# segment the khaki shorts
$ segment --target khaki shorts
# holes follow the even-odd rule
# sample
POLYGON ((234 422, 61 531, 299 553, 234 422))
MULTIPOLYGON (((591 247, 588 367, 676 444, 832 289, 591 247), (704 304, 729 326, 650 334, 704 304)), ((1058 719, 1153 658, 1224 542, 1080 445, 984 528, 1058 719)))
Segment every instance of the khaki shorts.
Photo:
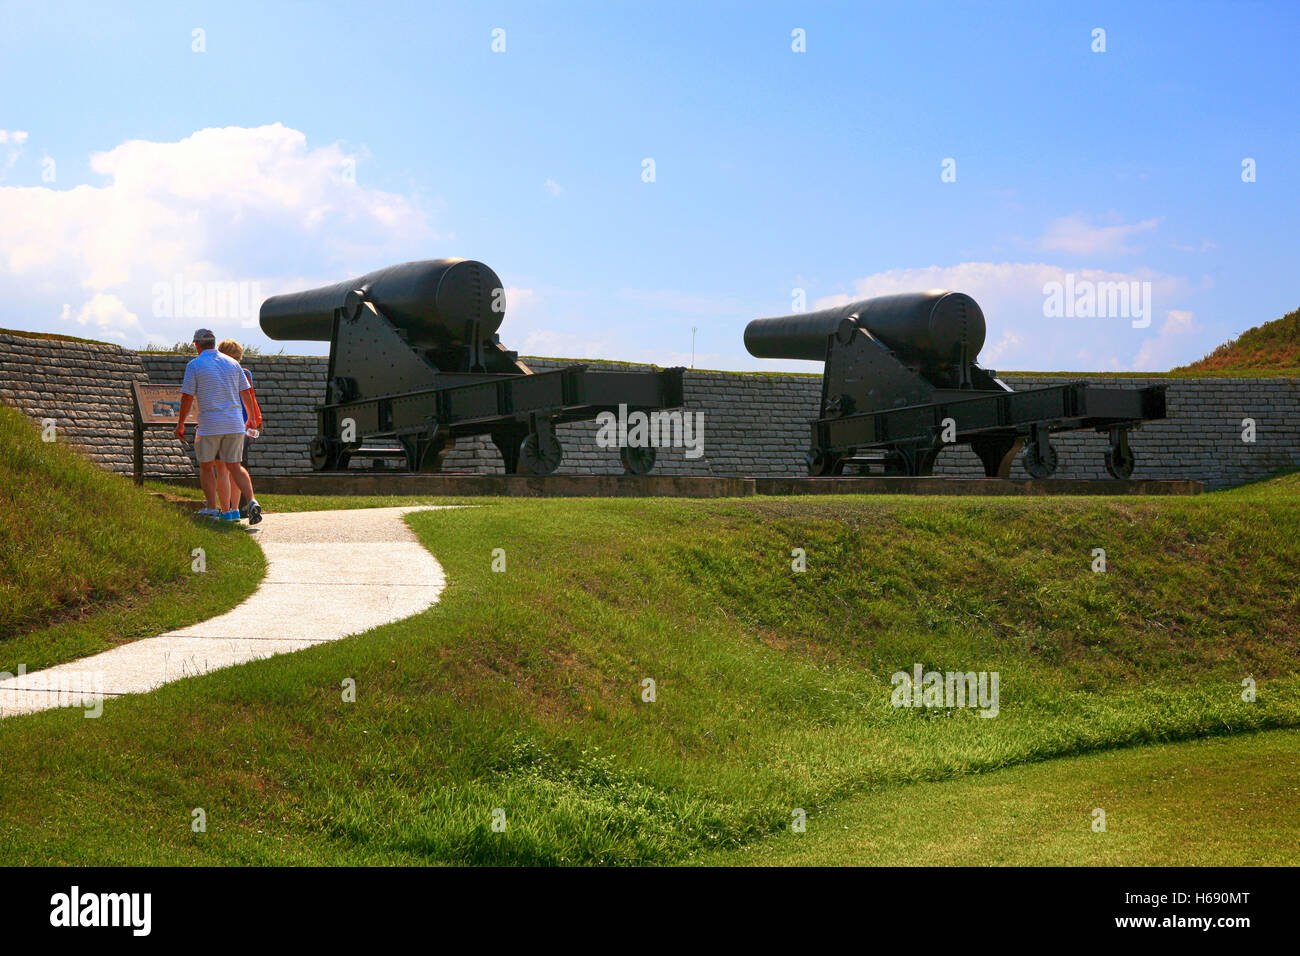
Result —
POLYGON ((239 463, 242 457, 245 433, 207 436, 197 436, 195 440, 195 451, 200 464, 204 464, 217 460, 229 463, 239 463))

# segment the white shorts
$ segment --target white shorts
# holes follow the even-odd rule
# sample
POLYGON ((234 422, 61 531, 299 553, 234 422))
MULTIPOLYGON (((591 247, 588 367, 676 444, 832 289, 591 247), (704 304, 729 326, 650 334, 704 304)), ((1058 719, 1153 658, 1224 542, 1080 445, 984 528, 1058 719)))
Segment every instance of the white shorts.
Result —
POLYGON ((229 463, 239 463, 242 457, 245 433, 205 436, 197 436, 195 440, 196 455, 200 464, 206 464, 216 460, 229 463))

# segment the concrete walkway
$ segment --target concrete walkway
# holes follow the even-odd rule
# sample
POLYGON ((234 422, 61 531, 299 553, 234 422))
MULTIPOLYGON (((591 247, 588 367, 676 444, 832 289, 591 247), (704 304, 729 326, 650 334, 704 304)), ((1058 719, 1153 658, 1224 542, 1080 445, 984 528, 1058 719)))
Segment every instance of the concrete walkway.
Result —
POLYGON ((335 640, 413 615, 436 603, 446 583, 442 568, 404 523, 401 516, 424 506, 273 514, 249 530, 267 554, 267 574, 258 589, 239 606, 215 618, 152 638, 139 640, 80 660, 0 681, 0 718, 64 706, 100 710, 104 699, 151 691, 169 682, 335 640))

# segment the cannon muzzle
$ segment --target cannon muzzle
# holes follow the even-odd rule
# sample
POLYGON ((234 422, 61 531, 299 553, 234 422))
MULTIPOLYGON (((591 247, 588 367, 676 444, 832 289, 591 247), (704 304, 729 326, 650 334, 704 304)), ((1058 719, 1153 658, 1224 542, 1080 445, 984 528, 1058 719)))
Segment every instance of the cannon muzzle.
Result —
POLYGON ((815 312, 752 320, 747 326, 743 337, 747 349, 754 357, 822 361, 826 360, 828 338, 848 318, 896 353, 905 362, 926 367, 939 367, 962 361, 973 362, 985 342, 986 326, 981 308, 969 295, 944 289, 871 298, 815 312))
POLYGON ((311 290, 269 297, 260 308, 260 326, 269 339, 331 341, 335 310, 344 306, 350 292, 362 292, 392 324, 405 332, 411 345, 423 348, 442 348, 471 345, 476 334, 480 341, 492 339, 504 319, 504 294, 500 280, 493 270, 479 261, 450 258, 410 262, 381 269, 351 280, 311 290))

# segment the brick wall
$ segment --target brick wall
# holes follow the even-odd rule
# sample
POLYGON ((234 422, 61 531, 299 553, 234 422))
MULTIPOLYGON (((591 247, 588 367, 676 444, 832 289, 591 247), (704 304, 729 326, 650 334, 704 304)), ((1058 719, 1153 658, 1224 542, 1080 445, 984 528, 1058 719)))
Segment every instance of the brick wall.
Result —
MULTIPOLYGON (((1226 487, 1257 478, 1279 468, 1300 466, 1300 381, 1292 379, 1209 379, 1154 376, 1147 378, 1087 378, 1091 383, 1124 387, 1166 384, 1169 419, 1132 431, 1130 441, 1137 457, 1136 478, 1190 478, 1205 481, 1209 487, 1226 487), (1241 421, 1248 416, 1257 422, 1257 440, 1252 445, 1241 441, 1241 421)), ((727 477, 803 474, 810 419, 815 415, 820 394, 820 375, 688 371, 684 377, 688 409, 704 413, 704 456, 688 460, 683 449, 660 449, 656 472, 727 477)), ((305 447, 315 433, 313 408, 322 393, 326 367, 325 358, 265 357, 248 359, 266 416, 267 430, 250 455, 250 463, 273 474, 309 470, 305 447)), ((617 474, 623 471, 616 451, 597 447, 595 422, 561 425, 557 433, 565 452, 560 474, 617 474)), ((1055 435, 1060 477, 1105 478, 1106 436, 1088 432, 1055 435)), ((501 473, 500 455, 486 438, 463 440, 444 460, 444 470, 501 473)), ((974 477, 984 474, 976 457, 965 447, 945 451, 936 462, 935 474, 974 477)), ((1062 384, 1069 379, 1011 375, 1004 378, 1015 389, 1062 384)), ((565 364, 547 359, 524 359, 533 371, 547 371, 565 364)), ((167 356, 169 381, 178 381, 185 360, 167 356)), ((144 358, 151 377, 165 365, 157 356, 144 358)), ((1029 477, 1018 459, 1011 476, 1029 477)), ((592 361, 592 369, 619 367, 592 361)))
MULTIPOLYGON (((96 464, 127 475, 132 471, 133 440, 131 383, 149 380, 136 352, 106 343, 46 339, 0 329, 0 401, 18 408, 38 423, 51 418, 55 424, 57 440, 66 441, 84 451, 96 464)), ((153 475, 193 473, 192 458, 170 432, 148 431, 144 434, 147 469, 153 475)))
MULTIPOLYGON (((1137 478, 1192 478, 1215 488, 1239 484, 1283 467, 1300 467, 1300 379, 1206 379, 1154 376, 1147 378, 1088 378, 1092 383, 1130 387, 1166 383, 1170 419, 1132 432, 1137 478), (1254 444, 1241 442, 1241 421, 1253 417, 1259 430, 1254 444)), ((83 447, 101 464, 122 472, 130 471, 130 381, 181 382, 186 356, 131 352, 112 345, 41 340, 0 331, 0 399, 16 405, 35 418, 56 417, 69 440, 83 447)), ((704 413, 704 457, 691 460, 682 449, 661 449, 656 471, 686 475, 747 476, 803 474, 809 421, 815 413, 820 391, 820 375, 688 371, 684 379, 689 410, 704 413)), ((262 356, 246 358, 266 417, 266 429, 250 450, 250 467, 267 475, 310 471, 307 448, 315 432, 314 408, 323 393, 327 362, 324 357, 262 356)), ((596 423, 562 425, 557 431, 566 454, 559 472, 567 474, 617 474, 623 471, 615 450, 596 447, 596 423)), ((1106 438, 1093 432, 1056 435, 1060 477, 1103 478, 1106 438)), ((147 440, 147 472, 152 475, 193 474, 193 461, 168 434, 154 432, 147 440)), ((500 473, 500 456, 486 438, 464 440, 445 458, 444 470, 500 473)), ((983 472, 969 448, 956 448, 940 455, 935 474, 977 476, 983 472)), ((1010 375, 1005 380, 1016 389, 1061 383, 1069 379, 1010 375)), ((564 363, 543 359, 525 359, 534 371, 548 371, 564 363)), ((1027 477, 1019 461, 1011 474, 1027 477)), ((593 369, 618 367, 593 361, 593 369)))

